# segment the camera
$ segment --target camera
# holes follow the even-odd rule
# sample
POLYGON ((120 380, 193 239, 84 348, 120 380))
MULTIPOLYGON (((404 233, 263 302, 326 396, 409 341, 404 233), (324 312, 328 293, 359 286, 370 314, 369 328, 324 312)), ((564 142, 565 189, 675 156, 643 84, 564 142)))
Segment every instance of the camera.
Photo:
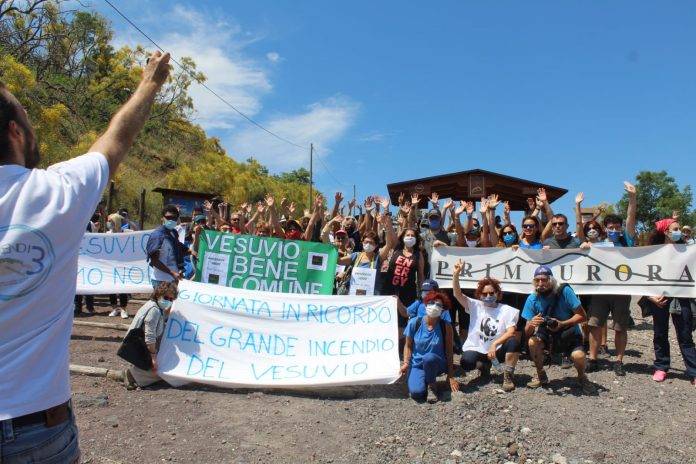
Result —
POLYGON ((547 316, 545 316, 542 323, 541 323, 540 327, 546 327, 544 328, 554 329, 558 326, 558 322, 557 320, 547 316))

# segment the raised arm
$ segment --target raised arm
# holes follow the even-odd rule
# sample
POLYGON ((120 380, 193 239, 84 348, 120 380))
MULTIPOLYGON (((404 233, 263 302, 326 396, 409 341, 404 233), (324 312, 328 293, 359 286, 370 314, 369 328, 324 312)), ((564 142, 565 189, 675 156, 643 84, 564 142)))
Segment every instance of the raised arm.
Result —
POLYGON ((383 228, 385 229, 386 235, 386 244, 379 251, 380 257, 383 263, 387 259, 391 250, 396 246, 398 239, 395 232, 391 219, 386 213, 386 212, 377 218, 383 228))
POLYGON ((581 241, 585 241, 586 239, 583 226, 582 217, 581 205, 584 198, 584 192, 579 192, 575 198, 575 207, 576 229, 576 235, 581 241))
POLYGON ((504 226, 508 226, 511 225, 511 216, 510 218, 511 208, 509 202, 510 201, 504 201, 504 226))
POLYGON ((271 195, 266 195, 265 200, 266 205, 269 212, 269 222, 273 231, 279 236, 283 236, 283 230, 278 217, 275 205, 274 197, 271 195))
POLYGON ((456 244, 458 247, 464 245, 461 242, 465 234, 464 228, 461 223, 461 215, 466 211, 467 203, 463 201, 460 201, 460 206, 453 210, 453 219, 455 226, 455 231, 457 235, 456 244))
POLYGON ((131 97, 120 109, 111 120, 107 129, 90 148, 90 152, 100 152, 105 156, 109 164, 110 176, 114 176, 120 164, 133 144, 136 137, 143 127, 150 114, 156 95, 168 78, 170 71, 169 61, 171 54, 157 51, 150 56, 143 71, 142 78, 135 92, 131 97))
POLYGON ((488 206, 488 215, 487 219, 488 223, 489 233, 490 246, 494 247, 498 245, 499 238, 497 230, 495 226, 495 210, 497 206, 500 202, 497 194, 493 194, 489 197, 488 206))
POLYGON ((456 263, 454 264, 452 280, 453 294, 454 296, 464 308, 468 312, 470 312, 469 305, 469 297, 463 294, 460 286, 459 279, 462 270, 464 266, 464 262, 462 259, 458 259, 456 263))
POLYGON ((315 197, 314 210, 312 216, 311 216, 303 237, 304 241, 311 241, 312 236, 313 234, 314 228, 320 221, 323 209, 323 198, 321 194, 319 194, 315 197))
POLYGON ((488 199, 482 196, 481 201, 480 211, 481 215, 481 228, 482 226, 481 235, 481 247, 489 247, 491 246, 489 242, 490 239, 489 234, 488 217, 487 219, 488 207, 488 199))
POLYGON ((336 192, 335 196, 335 200, 331 215, 332 219, 333 218, 340 214, 339 213, 340 205, 342 201, 344 198, 342 193, 340 192, 336 192))
POLYGON ((546 224, 543 230, 541 237, 542 241, 549 237, 552 233, 552 229, 551 222, 552 224, 553 211, 551 208, 547 198, 547 195, 544 188, 539 188, 537 198, 537 205, 544 210, 546 218, 546 224))
POLYGON ((636 239, 636 223, 637 201, 637 194, 636 189, 634 185, 626 181, 624 184, 625 189, 628 194, 629 200, 628 205, 626 227, 626 231, 632 238, 636 239))

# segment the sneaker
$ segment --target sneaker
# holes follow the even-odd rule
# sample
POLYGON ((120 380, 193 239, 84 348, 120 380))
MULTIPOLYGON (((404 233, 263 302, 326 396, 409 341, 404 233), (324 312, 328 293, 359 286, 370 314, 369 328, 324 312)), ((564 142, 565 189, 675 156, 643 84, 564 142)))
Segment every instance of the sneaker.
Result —
POLYGON ((549 380, 546 372, 542 370, 543 371, 537 373, 531 381, 527 383, 527 387, 534 389, 547 386, 549 384, 549 380))
POLYGON ((624 368, 623 362, 619 361, 616 361, 613 366, 613 368, 615 375, 620 376, 626 376, 626 372, 624 368))
POLYGON ((119 316, 120 312, 120 310, 116 308, 117 309, 113 309, 108 315, 108 317, 114 317, 119 316))
POLYGON ((561 360, 561 366, 559 366, 563 369, 568 369, 572 367, 573 365, 569 357, 564 355, 561 360))
POLYGON ((588 373, 595 372, 599 371, 600 369, 598 361, 595 359, 588 359, 587 362, 585 371, 588 373))
POLYGON ((437 389, 435 385, 436 384, 429 384, 428 387, 427 396, 426 400, 428 403, 433 404, 438 402, 437 389))
POLYGON ((600 345, 599 349, 598 350, 598 356, 604 357, 608 357, 610 355, 608 346, 606 345, 600 345))
POLYGON ((503 391, 508 392, 515 390, 514 377, 513 373, 509 372, 504 372, 503 375, 503 380, 502 387, 503 391))
POLYGON ((589 380, 586 375, 582 375, 584 376, 578 377, 578 383, 584 394, 590 395, 596 393, 596 389, 594 385, 589 380))
POLYGON ((126 310, 124 309, 120 309, 120 317, 123 319, 128 319, 129 316, 126 310))
POLYGON ((667 372, 662 370, 656 370, 652 378, 653 380, 657 382, 664 382, 667 376, 667 372))

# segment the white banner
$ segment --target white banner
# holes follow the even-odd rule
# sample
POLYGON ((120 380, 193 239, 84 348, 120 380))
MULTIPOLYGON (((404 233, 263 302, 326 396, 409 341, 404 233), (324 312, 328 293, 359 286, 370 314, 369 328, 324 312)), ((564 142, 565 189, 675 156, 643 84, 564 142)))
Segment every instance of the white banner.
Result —
POLYGON ((392 296, 344 296, 285 294, 252 291, 182 280, 179 286, 179 296, 173 305, 158 355, 159 374, 166 380, 179 384, 183 381, 238 387, 292 387, 394 383, 399 377, 398 337, 396 299, 392 296))
POLYGON ((126 233, 85 233, 79 250, 77 281, 77 294, 89 295, 102 294, 137 293, 152 293, 152 288, 149 273, 149 268, 146 258, 146 247, 151 231, 141 231, 126 233))
POLYGON ((452 288, 452 272, 454 264, 460 258, 464 260, 465 266, 460 277, 460 287, 473 289, 481 278, 489 276, 500 280, 504 292, 531 293, 534 270, 541 264, 549 266, 558 282, 570 284, 577 294, 608 294, 687 297, 696 299, 696 246, 678 245, 658 245, 652 246, 627 248, 623 247, 593 247, 589 250, 574 249, 528 250, 518 250, 494 248, 439 247, 433 249, 431 261, 431 276, 444 288, 452 288))

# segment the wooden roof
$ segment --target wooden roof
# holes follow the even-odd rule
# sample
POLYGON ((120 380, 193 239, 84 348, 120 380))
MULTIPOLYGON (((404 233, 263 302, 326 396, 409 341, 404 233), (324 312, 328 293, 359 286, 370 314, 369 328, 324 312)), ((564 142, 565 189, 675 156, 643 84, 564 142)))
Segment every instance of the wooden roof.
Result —
POLYGON ((470 170, 388 184, 387 187, 392 204, 397 206, 399 193, 403 192, 407 194, 418 193, 421 197, 419 208, 427 208, 431 192, 437 192, 441 199, 450 198, 454 200, 477 201, 483 196, 498 194, 501 201, 509 201, 512 210, 527 210, 526 198, 535 197, 538 188, 545 188, 549 202, 553 202, 568 192, 567 189, 479 169, 470 170))

